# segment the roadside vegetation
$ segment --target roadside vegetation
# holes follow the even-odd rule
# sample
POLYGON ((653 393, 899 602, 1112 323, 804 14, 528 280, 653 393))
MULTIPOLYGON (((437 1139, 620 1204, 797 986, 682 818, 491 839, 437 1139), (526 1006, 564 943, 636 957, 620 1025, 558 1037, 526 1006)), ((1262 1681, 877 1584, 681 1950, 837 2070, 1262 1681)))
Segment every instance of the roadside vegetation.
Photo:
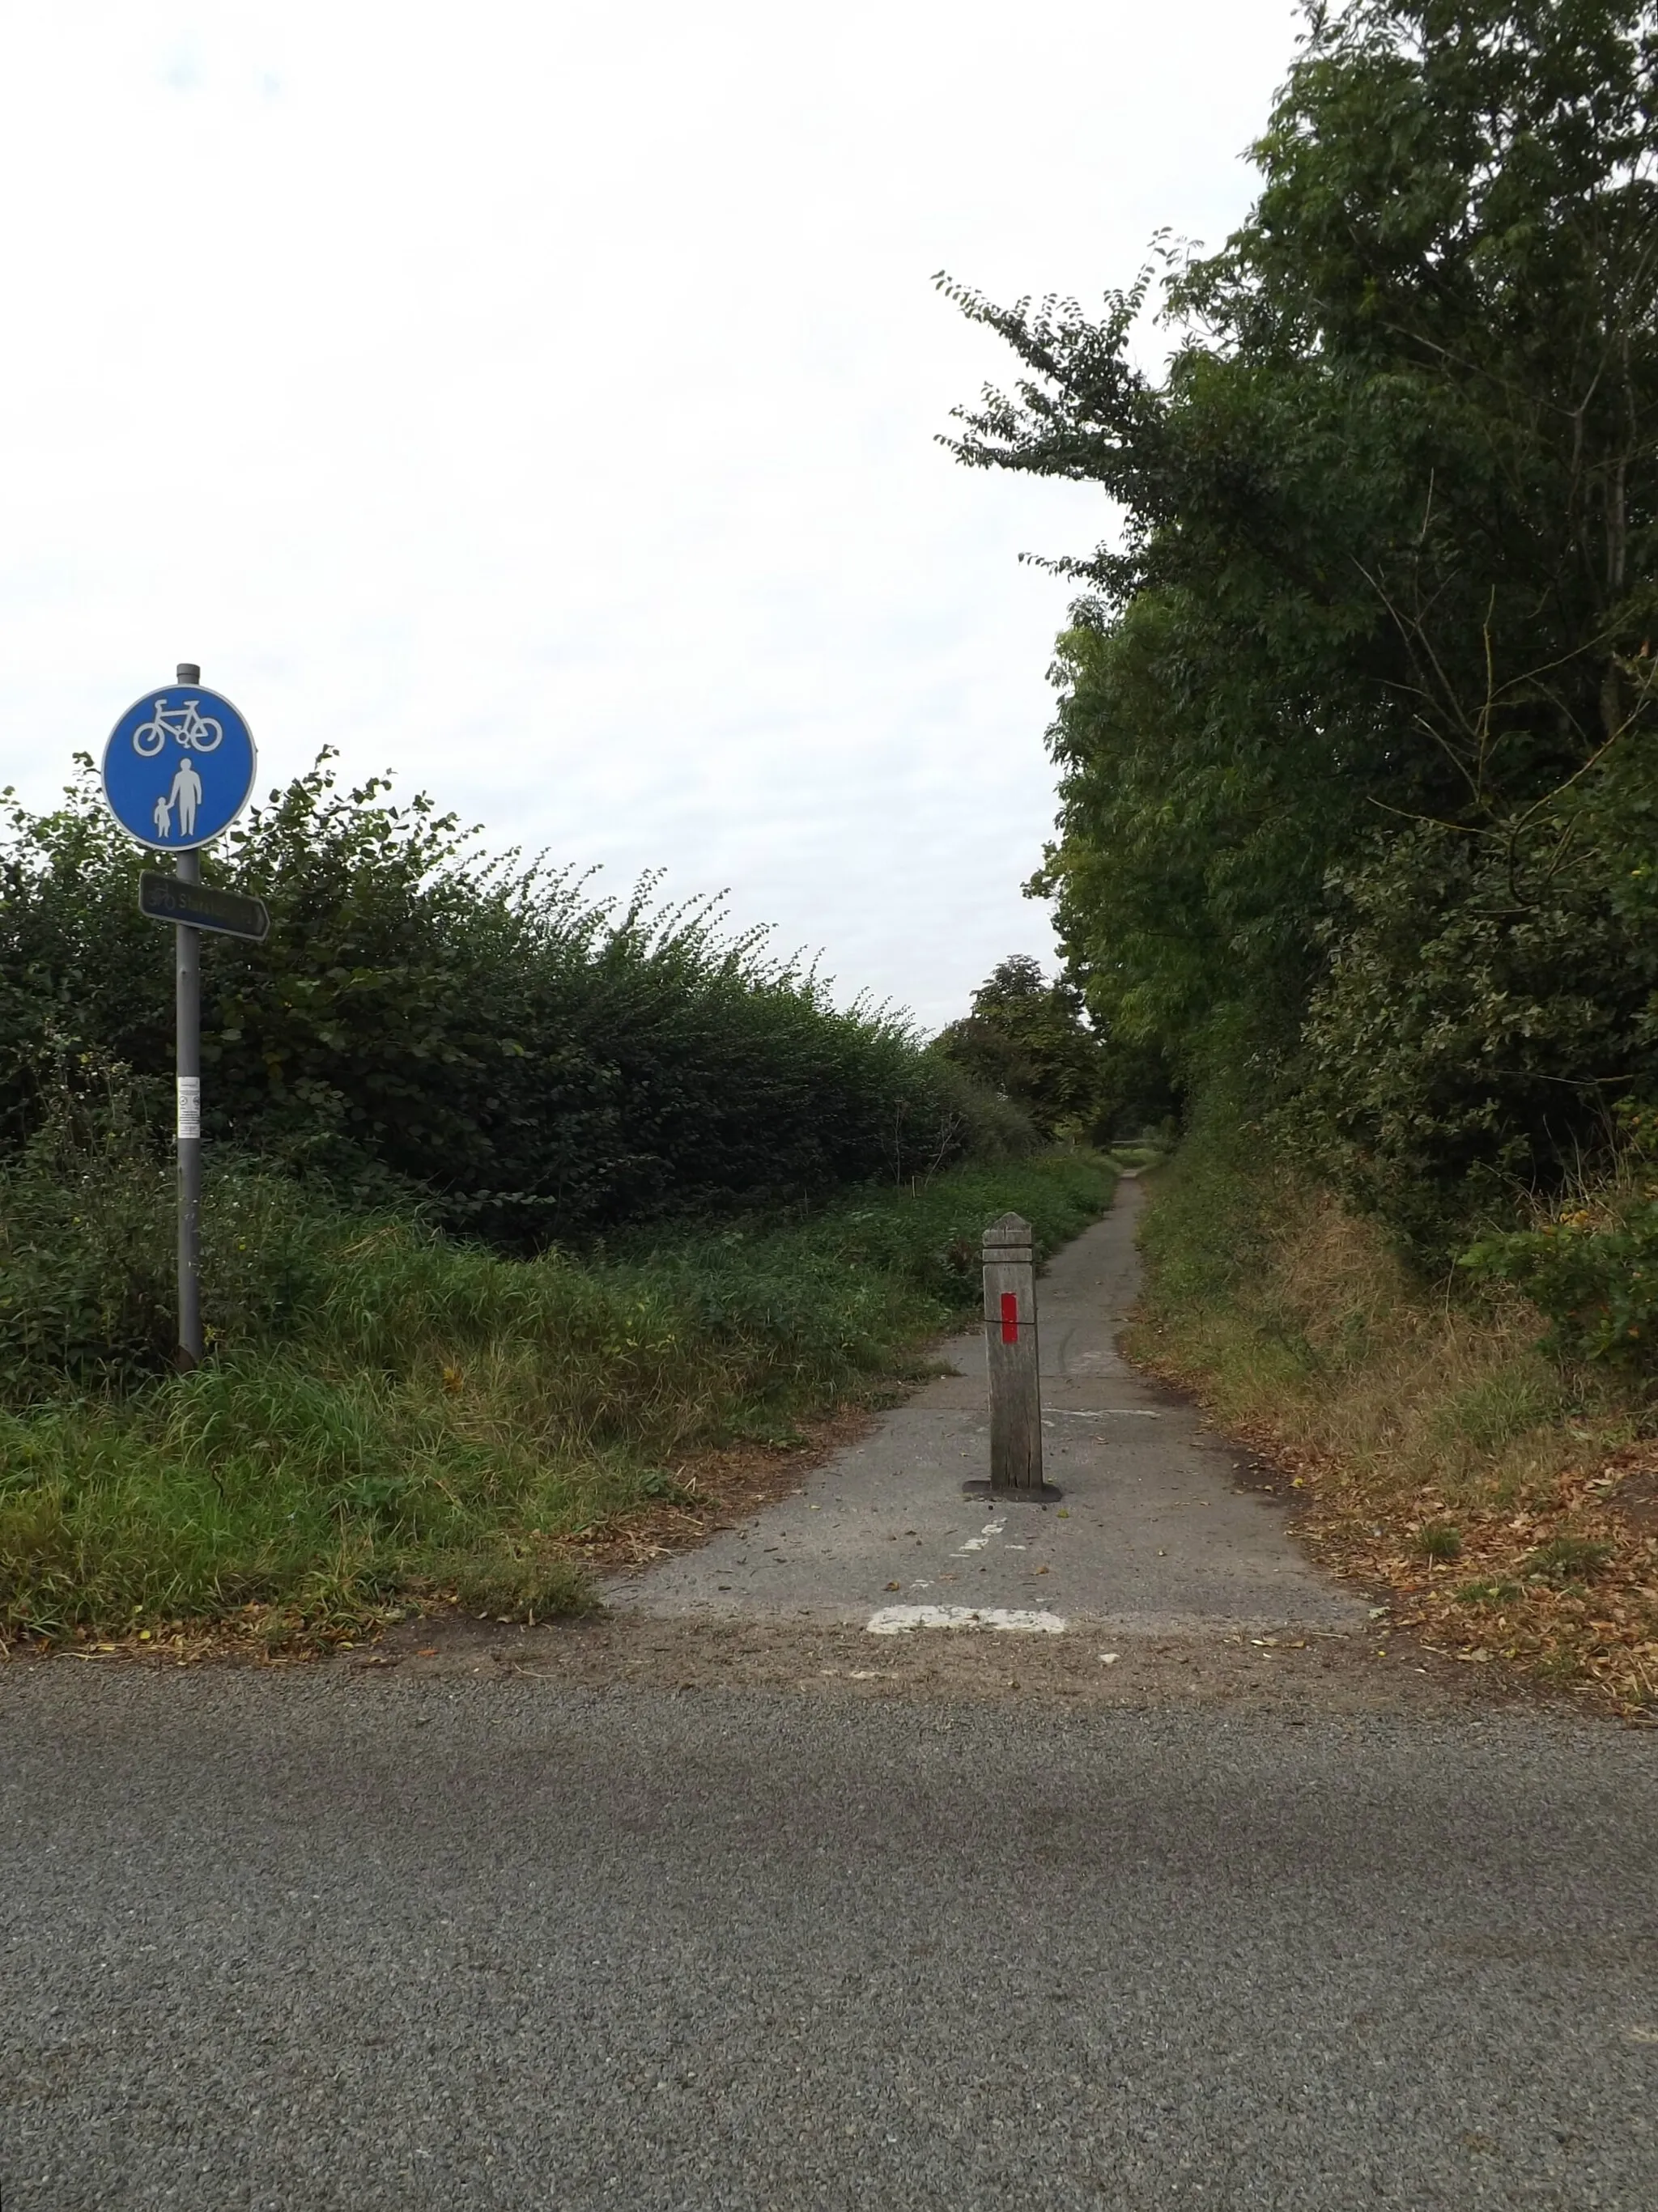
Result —
POLYGON ((878 1396, 915 1367, 926 1340, 978 1297, 979 1231, 1009 1205, 1033 1218, 1045 1247, 1073 1235, 1109 1198, 1112 1170, 1087 1155, 1051 1155, 862 1187, 826 1206, 653 1225, 611 1242, 519 1256, 447 1232, 436 1210, 351 1206, 267 1163, 219 1153, 209 1174, 203 1231, 212 1352, 194 1375, 171 1373, 171 1161, 128 1104, 119 1073, 93 1097, 65 1096, 0 1174, 0 1638, 89 1641, 219 1628, 271 1644, 353 1638, 406 1609, 455 1603, 493 1617, 540 1618, 589 1602, 579 1540, 694 1491, 698 1456, 732 1443, 798 1443, 798 1423, 878 1396))
POLYGON ((1009 343, 1017 380, 957 413, 960 460, 1094 484, 1113 510, 1098 550, 1056 563, 1080 588, 1058 656, 1058 831, 1033 887, 1054 897, 1067 962, 1062 986, 1087 1008, 1113 1094, 1154 1122, 1172 1101, 1192 1147, 1153 1216, 1153 1348, 1205 1384, 1229 1419, 1261 1422, 1338 1486, 1387 1559, 1420 1559, 1424 1587, 1500 1591, 1488 1646, 1543 1651, 1575 1607, 1606 1621, 1605 1649, 1638 1639, 1634 1554, 1602 1510, 1658 1428, 1658 1191, 1649 1139, 1658 1096, 1658 27, 1652 0, 1318 0, 1259 143, 1255 206, 1215 251, 1159 239, 1145 266, 1095 313, 1070 299, 999 305, 946 278, 949 296, 1009 343), (1141 366, 1153 318, 1173 350, 1155 374, 1141 366))
MULTIPOLYGON (((1200 1124, 1155 1186, 1143 1230, 1148 1286, 1128 1348, 1143 1364, 1198 1394, 1224 1431, 1253 1446, 1299 1501, 1299 1532, 1331 1565, 1366 1583, 1390 1606, 1387 1628, 1416 1628, 1431 1645, 1473 1663, 1496 1662, 1550 1685, 1598 1689, 1624 1711, 1658 1707, 1658 1419, 1639 1376, 1562 1342, 1544 1313, 1503 1279, 1489 1249, 1470 1255, 1472 1281, 1448 1293, 1408 1266, 1380 1227, 1230 1122, 1200 1124)), ((1527 1233, 1545 1247, 1591 1233, 1579 1205, 1527 1233)))
POLYGON ((484 857, 455 821, 375 781, 341 792, 326 758, 250 815, 206 865, 269 900, 274 927, 265 944, 204 945, 204 1307, 210 1356, 195 1374, 175 1373, 170 935, 136 911, 137 855, 98 805, 89 767, 46 816, 11 806, 0 833, 0 1637, 91 1640, 227 1631, 275 1643, 352 1637, 406 1607, 449 1603, 510 1619, 578 1609, 589 1601, 582 1553, 598 1537, 693 1496, 708 1455, 799 1439, 798 1425, 886 1392, 977 1291, 979 1232, 1009 1206, 1029 1214, 1045 1245, 1074 1233, 1106 1203, 1114 1170, 1097 1156, 1045 1151, 1050 1127, 881 1007, 838 1005, 814 970, 724 929, 716 907, 662 908, 649 881, 619 907, 546 865, 484 857))

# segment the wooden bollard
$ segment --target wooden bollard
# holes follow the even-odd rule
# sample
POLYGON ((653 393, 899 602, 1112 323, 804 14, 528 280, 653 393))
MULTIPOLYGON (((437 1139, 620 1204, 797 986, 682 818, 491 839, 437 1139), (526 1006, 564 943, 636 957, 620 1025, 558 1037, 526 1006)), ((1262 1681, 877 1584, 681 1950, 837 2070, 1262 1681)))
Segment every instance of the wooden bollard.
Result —
POLYGON ((983 1235, 983 1263, 991 1435, 991 1476, 963 1486, 967 1493, 1001 1500, 1050 1503, 1063 1494, 1043 1480, 1039 1354, 1032 1225, 1011 1212, 991 1224, 983 1235))

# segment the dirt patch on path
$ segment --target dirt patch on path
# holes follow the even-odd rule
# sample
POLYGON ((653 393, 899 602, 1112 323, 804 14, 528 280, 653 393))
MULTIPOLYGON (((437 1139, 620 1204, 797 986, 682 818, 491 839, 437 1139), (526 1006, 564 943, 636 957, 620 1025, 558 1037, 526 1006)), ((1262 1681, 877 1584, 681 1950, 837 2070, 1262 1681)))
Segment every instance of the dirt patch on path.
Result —
POLYGON ((981 1631, 923 1631, 885 1638, 855 1627, 758 1620, 734 1622, 616 1614, 528 1629, 459 1620, 411 1621, 390 1632, 373 1650, 338 1655, 330 1667, 365 1671, 394 1668, 407 1677, 527 1677, 594 1691, 630 1686, 685 1692, 759 1687, 802 1693, 1006 1704, 1027 1699, 1106 1710, 1143 1709, 1190 1702, 1234 1702, 1242 1709, 1281 1711, 1289 1723, 1317 1712, 1450 1714, 1519 1695, 1507 1680, 1404 1644, 1338 1634, 1258 1638, 1222 1632, 1204 1637, 1125 1637, 1075 1620, 1063 1636, 1032 1636, 981 1631))
POLYGON ((1397 1622, 1378 1619, 1365 1633, 1293 1630, 1260 1636, 1219 1627, 1204 1635, 1137 1635, 1074 1618, 1063 1635, 1015 1634, 987 1630, 927 1630, 883 1637, 856 1626, 759 1620, 737 1621, 609 1612, 528 1627, 448 1613, 407 1620, 366 1645, 295 1650, 265 1658, 247 1644, 128 1644, 100 1651, 14 1652, 0 1687, 48 1666, 74 1673, 96 1663, 166 1672, 208 1665, 265 1673, 301 1669, 352 1681, 535 1680, 586 1692, 633 1689, 680 1694, 759 1689, 803 1696, 1147 1711, 1174 1706, 1227 1705, 1243 1713, 1273 1712, 1295 1727, 1321 1715, 1400 1715, 1428 1719, 1524 1705, 1589 1717, 1610 1717, 1591 1687, 1551 1694, 1503 1665, 1460 1663, 1397 1622))

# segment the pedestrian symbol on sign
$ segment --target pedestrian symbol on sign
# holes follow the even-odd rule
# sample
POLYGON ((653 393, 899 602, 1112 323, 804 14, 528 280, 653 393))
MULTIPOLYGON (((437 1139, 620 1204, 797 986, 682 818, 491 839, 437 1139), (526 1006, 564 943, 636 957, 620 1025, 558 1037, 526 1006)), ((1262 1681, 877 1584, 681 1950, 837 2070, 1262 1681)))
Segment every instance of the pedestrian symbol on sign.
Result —
POLYGON ((202 796, 201 779, 186 757, 180 760, 160 820, 164 834, 170 835, 166 827, 166 814, 175 805, 178 810, 178 832, 181 838, 187 839, 193 835, 197 809, 202 796))

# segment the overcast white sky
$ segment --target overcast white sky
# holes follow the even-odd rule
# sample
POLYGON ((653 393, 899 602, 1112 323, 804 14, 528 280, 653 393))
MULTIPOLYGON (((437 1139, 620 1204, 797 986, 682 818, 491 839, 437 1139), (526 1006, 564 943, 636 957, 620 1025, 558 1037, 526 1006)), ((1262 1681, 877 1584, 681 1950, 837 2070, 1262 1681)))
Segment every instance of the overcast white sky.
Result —
POLYGON ((1057 289, 1088 299, 1131 276, 1157 226, 1217 243, 1251 198, 1240 150, 1259 130, 1293 47, 1291 0, 840 0, 833 9, 660 0, 61 0, 8 10, 0 44, 8 109, 0 143, 0 265, 12 335, 0 362, 0 780, 40 804, 137 694, 192 658, 253 722, 266 787, 334 744, 351 772, 390 768, 509 842, 603 867, 611 890, 660 865, 678 895, 728 887, 734 920, 776 923, 781 946, 820 948, 844 998, 865 987, 939 1025, 1007 951, 1053 957, 1045 911, 1020 896, 1053 817, 1045 672, 1068 593, 1016 555, 1088 548, 1108 525, 1097 492, 961 471, 934 441, 953 405, 1012 366, 930 288, 939 267, 1002 298, 1057 289))

